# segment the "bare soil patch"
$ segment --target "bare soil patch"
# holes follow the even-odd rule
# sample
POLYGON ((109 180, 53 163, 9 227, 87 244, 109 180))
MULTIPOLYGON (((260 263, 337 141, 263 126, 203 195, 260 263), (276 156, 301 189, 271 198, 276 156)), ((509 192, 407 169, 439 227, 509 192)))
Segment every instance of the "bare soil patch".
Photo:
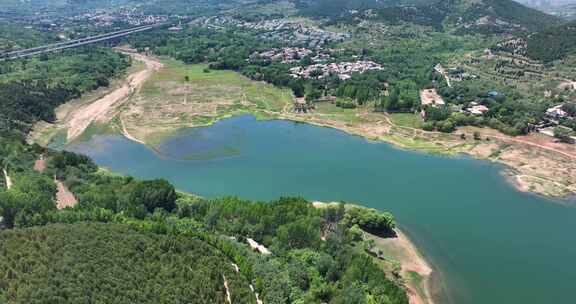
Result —
POLYGON ((126 83, 103 97, 83 107, 78 108, 70 114, 70 118, 67 122, 67 140, 71 141, 81 135, 92 122, 97 122, 104 123, 109 122, 114 115, 117 108, 125 102, 129 96, 139 91, 140 86, 156 71, 164 67, 159 61, 143 55, 132 53, 127 53, 135 59, 145 63, 146 68, 128 76, 126 83))
POLYGON ((75 197, 61 181, 57 180, 55 180, 55 182, 57 186, 57 192, 56 197, 57 207, 58 209, 71 208, 77 205, 77 201, 75 197))
POLYGON ((34 166, 34 170, 41 173, 44 172, 44 171, 46 167, 45 160, 43 155, 41 155, 39 159, 35 161, 34 166))

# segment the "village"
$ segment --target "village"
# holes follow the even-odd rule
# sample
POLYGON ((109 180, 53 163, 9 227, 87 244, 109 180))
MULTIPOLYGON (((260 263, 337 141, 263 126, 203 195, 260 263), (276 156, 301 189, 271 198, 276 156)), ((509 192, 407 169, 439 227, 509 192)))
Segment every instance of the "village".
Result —
POLYGON ((124 23, 131 26, 138 26, 166 22, 169 17, 164 15, 151 15, 145 14, 135 8, 121 8, 117 10, 108 10, 102 9, 94 10, 69 18, 73 21, 81 22, 86 21, 93 25, 101 27, 110 26, 116 23, 124 23))
POLYGON ((142 11, 135 8, 119 8, 117 9, 96 9, 79 12, 71 12, 67 15, 56 15, 51 11, 39 12, 34 18, 26 17, 20 17, 19 21, 25 25, 25 29, 35 29, 46 32, 54 32, 61 33, 66 32, 70 34, 74 32, 84 30, 88 28, 95 30, 102 28, 108 28, 112 26, 130 26, 132 27, 153 24, 163 23, 174 16, 164 15, 155 15, 147 14, 142 11))
POLYGON ((217 29, 235 27, 258 31, 258 36, 264 39, 280 41, 293 45, 297 45, 313 49, 320 48, 331 42, 342 42, 351 36, 346 33, 339 33, 326 30, 286 19, 275 19, 252 22, 242 20, 229 16, 216 16, 212 17, 203 17, 195 19, 189 23, 190 25, 217 29))
MULTIPOLYGON (((310 56, 314 54, 314 51, 306 48, 290 47, 285 48, 268 50, 260 53, 256 53, 251 56, 251 59, 262 59, 272 61, 280 61, 283 63, 291 64, 304 58, 310 56)), ((320 59, 316 57, 311 59, 315 62, 320 59)))
POLYGON ((322 64, 315 64, 307 66, 302 66, 291 68, 290 71, 292 77, 296 78, 311 79, 309 78, 321 79, 333 74, 337 75, 339 79, 344 80, 350 79, 354 73, 359 73, 361 74, 371 70, 383 70, 382 66, 372 61, 356 61, 354 62, 346 62, 322 64))

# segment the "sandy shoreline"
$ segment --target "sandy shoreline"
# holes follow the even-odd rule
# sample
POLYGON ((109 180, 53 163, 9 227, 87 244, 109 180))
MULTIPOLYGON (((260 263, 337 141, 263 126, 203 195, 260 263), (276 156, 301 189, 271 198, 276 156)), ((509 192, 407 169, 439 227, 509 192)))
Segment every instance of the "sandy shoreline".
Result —
MULTIPOLYGON (((432 282, 434 272, 433 268, 406 234, 399 228, 395 228, 396 237, 392 238, 384 238, 376 236, 366 232, 365 231, 364 240, 374 240, 376 248, 383 250, 388 260, 393 260, 399 262, 401 266, 401 274, 410 304, 436 304, 433 297, 432 282), (421 278, 420 282, 411 278, 411 273, 415 273, 421 278)), ((337 206, 340 204, 336 202, 329 203, 317 201, 312 201, 313 206, 317 208, 325 208, 331 206, 337 206)), ((346 208, 368 208, 363 206, 350 204, 346 204, 346 208)))
POLYGON ((423 282, 421 287, 423 292, 418 293, 418 286, 414 286, 413 284, 407 283, 408 295, 411 304, 435 304, 432 295, 431 281, 433 272, 431 265, 430 265, 407 235, 398 228, 396 228, 397 238, 391 240, 392 242, 396 242, 399 247, 402 248, 405 253, 405 260, 400 261, 404 272, 415 272, 423 277, 423 282))

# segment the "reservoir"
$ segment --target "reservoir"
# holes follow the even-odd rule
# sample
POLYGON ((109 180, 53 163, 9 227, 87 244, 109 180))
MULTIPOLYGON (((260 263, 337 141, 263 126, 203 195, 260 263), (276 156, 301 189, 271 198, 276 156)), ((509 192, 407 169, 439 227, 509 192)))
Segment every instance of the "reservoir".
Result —
POLYGON ((310 200, 329 201, 345 201, 392 212, 403 229, 407 232, 437 271, 444 285, 440 303, 497 304, 521 303, 525 304, 572 303, 576 277, 576 209, 567 201, 556 201, 516 191, 505 179, 502 166, 465 157, 443 157, 402 150, 385 143, 376 143, 332 129, 281 120, 259 121, 250 116, 240 116, 221 121, 209 127, 185 130, 163 144, 155 151, 119 136, 96 135, 88 142, 74 144, 67 149, 89 155, 100 165, 116 172, 145 179, 166 178, 179 189, 207 197, 233 195, 248 199, 269 200, 284 196, 301 196, 310 200))

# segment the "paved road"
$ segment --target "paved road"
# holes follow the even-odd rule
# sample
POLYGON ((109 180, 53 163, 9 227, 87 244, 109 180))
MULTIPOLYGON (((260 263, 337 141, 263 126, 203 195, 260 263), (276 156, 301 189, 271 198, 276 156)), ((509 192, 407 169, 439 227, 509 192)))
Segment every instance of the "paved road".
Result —
POLYGON ((100 42, 129 35, 135 33, 149 30, 163 24, 158 24, 156 25, 148 25, 104 34, 77 39, 59 43, 46 45, 37 47, 0 54, 0 61, 11 60, 39 55, 45 53, 53 52, 62 50, 100 42))

